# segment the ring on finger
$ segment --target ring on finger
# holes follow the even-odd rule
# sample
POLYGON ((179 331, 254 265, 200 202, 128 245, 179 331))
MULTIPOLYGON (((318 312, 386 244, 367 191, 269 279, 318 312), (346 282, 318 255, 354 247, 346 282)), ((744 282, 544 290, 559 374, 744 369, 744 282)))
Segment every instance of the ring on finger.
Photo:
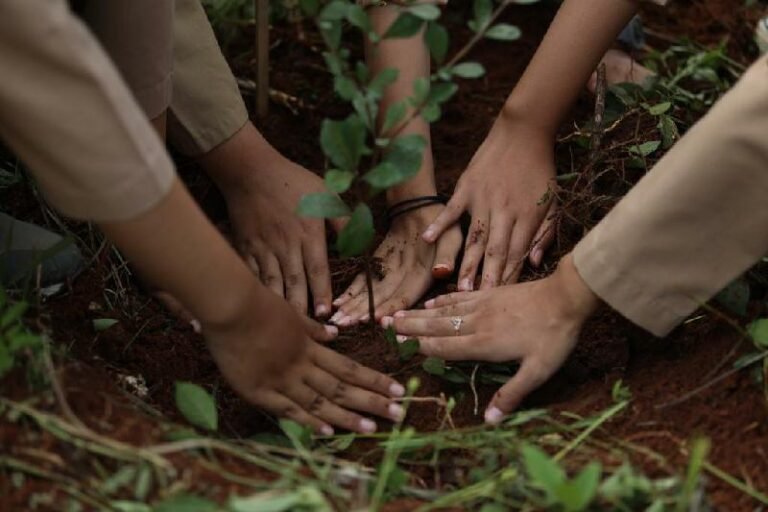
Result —
POLYGON ((464 322, 464 319, 460 316, 453 316, 450 321, 456 335, 460 335, 461 327, 464 322))

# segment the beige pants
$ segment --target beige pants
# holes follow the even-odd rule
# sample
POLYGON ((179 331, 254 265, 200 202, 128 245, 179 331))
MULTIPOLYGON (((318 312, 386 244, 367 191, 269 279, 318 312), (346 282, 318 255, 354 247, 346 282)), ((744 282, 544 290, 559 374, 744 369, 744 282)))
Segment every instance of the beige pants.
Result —
POLYGON ((734 88, 720 100, 699 123, 695 125, 575 249, 574 261, 581 276, 595 293, 630 320, 657 335, 663 336, 726 285, 746 270, 768 252, 768 55, 757 61, 734 88))

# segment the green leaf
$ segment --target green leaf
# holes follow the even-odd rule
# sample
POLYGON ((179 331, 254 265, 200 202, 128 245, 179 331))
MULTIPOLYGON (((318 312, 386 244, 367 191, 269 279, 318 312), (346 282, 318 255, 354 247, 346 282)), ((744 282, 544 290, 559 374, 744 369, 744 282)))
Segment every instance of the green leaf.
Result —
POLYGON ((325 6, 320 14, 319 19, 323 21, 339 21, 346 18, 348 10, 353 4, 350 3, 343 0, 335 0, 325 6))
POLYGON ((435 5, 426 3, 424 4, 418 4, 408 7, 407 11, 417 17, 423 20, 428 21, 433 21, 439 18, 441 14, 440 9, 435 5))
POLYGON ((274 490, 262 492, 246 497, 230 496, 227 505, 227 510, 231 512, 292 512, 296 511, 307 512, 329 512, 333 509, 321 492, 315 486, 306 485, 297 489, 283 490, 274 490))
POLYGON ((319 0, 299 0, 299 4, 305 16, 312 18, 316 16, 319 11, 320 5, 319 0))
POLYGON ((513 41, 519 39, 523 32, 517 27, 513 25, 504 23, 500 23, 491 27, 485 32, 484 36, 489 39, 504 41, 513 41))
POLYGON ((444 360, 440 358, 430 356, 426 358, 422 364, 422 369, 428 373, 434 375, 441 376, 445 374, 446 370, 446 366, 444 360))
POLYGON ((745 278, 741 277, 731 283, 716 295, 715 300, 733 314, 743 316, 747 314, 747 308, 750 298, 750 288, 745 278))
POLYGON ((346 18, 349 22, 349 23, 367 33, 372 29, 371 22, 363 7, 354 3, 349 5, 346 14, 346 18))
POLYGON ((474 19, 475 24, 474 25, 476 31, 482 30, 489 23, 493 10, 492 0, 475 0, 473 5, 474 19))
POLYGON ((421 166, 426 141, 422 135, 411 134, 394 139, 390 144, 382 162, 364 175, 363 179, 375 188, 386 189, 408 180, 418 173, 421 166))
POLYGON ((566 474, 560 466, 542 450, 530 444, 524 444, 521 449, 525 468, 532 482, 539 486, 550 494, 554 494, 559 486, 563 484, 566 480, 566 474))
POLYGON ((167 499, 153 507, 153 512, 215 512, 219 509, 216 503, 204 498, 188 494, 179 494, 167 499))
POLYGON ((369 92, 373 94, 377 98, 381 98, 385 89, 397 80, 399 73, 398 69, 394 68, 386 68, 378 73, 368 85, 369 92))
POLYGON ((441 114, 441 110, 440 106, 436 103, 428 103, 422 108, 421 112, 421 116, 425 121, 429 123, 433 123, 440 119, 441 114))
POLYGON ((768 349, 768 318, 763 318, 751 323, 747 328, 747 330, 754 343, 761 348, 768 349))
POLYGON ((408 38, 417 34, 421 28, 424 22, 422 19, 409 12, 402 12, 392 25, 388 29, 384 36, 386 38, 408 38))
POLYGON ((351 185, 354 178, 354 174, 347 171, 342 171, 335 169, 331 169, 325 173, 324 179, 326 187, 328 190, 336 194, 340 194, 346 192, 351 185))
POLYGON ((465 62, 457 65, 453 67, 451 71, 453 75, 462 78, 472 79, 481 77, 485 74, 485 70, 483 66, 479 63, 475 62, 465 62))
POLYGON ((322 149, 335 166, 342 170, 349 171, 355 171, 363 154, 367 154, 368 149, 365 143, 367 134, 365 126, 356 114, 352 114, 344 120, 340 121, 325 119, 322 124, 320 139, 322 149))
POLYGON ((443 103, 449 100, 459 89, 457 84, 448 82, 450 83, 436 83, 431 86, 428 97, 430 102, 443 103))
POLYGON ((216 432, 218 424, 218 417, 215 402, 212 396, 203 388, 193 383, 185 382, 176 382, 175 389, 175 401, 177 407, 182 414, 191 424, 204 429, 216 432))
POLYGON ((359 92, 357 85, 353 80, 342 74, 339 74, 334 77, 334 89, 340 97, 346 101, 351 101, 355 95, 355 94, 359 92))
POLYGON ((649 156, 659 149, 661 145, 661 141, 657 140, 653 141, 649 141, 636 146, 629 147, 629 153, 643 157, 649 156))
POLYGON ((387 109, 382 127, 382 133, 386 134, 401 123, 405 118, 407 111, 407 105, 404 100, 393 104, 387 109))
POLYGON ((427 99, 431 85, 429 79, 421 77, 416 79, 413 83, 414 95, 411 99, 411 102, 414 106, 419 105, 427 99))
POLYGON ((342 24, 341 20, 330 21, 329 19, 318 23, 321 34, 326 45, 331 49, 338 50, 341 42, 342 34, 342 24))
POLYGON ((664 102, 648 107, 648 111, 651 115, 658 116, 664 114, 671 109, 672 103, 670 102, 664 102))
POLYGON ((447 30, 441 25, 437 23, 428 23, 427 28, 424 35, 425 41, 432 57, 437 64, 442 64, 444 61, 448 51, 449 43, 449 36, 447 30))
POLYGON ((576 512, 585 510, 595 497, 600 480, 601 472, 601 464, 594 462, 588 465, 581 473, 571 481, 564 482, 557 488, 556 495, 558 500, 564 507, 567 512, 576 512))
POLYGON ((420 345, 418 339, 412 338, 413 339, 408 339, 403 342, 398 344, 398 353, 401 361, 408 361, 412 359, 419 351, 420 345))
POLYGON ((0 318, 0 329, 5 329, 14 323, 19 322, 28 308, 28 304, 25 302, 16 302, 5 310, 0 318))
POLYGON ((384 330, 384 337, 388 344, 397 350, 399 344, 398 344, 396 336, 396 332, 392 326, 391 326, 384 330))
MULTIPOLYGON (((319 193, 313 193, 302 196, 297 209, 298 214, 305 217, 316 218, 335 218, 348 216, 350 213, 348 206, 335 193, 327 192, 321 192, 319 193)), ((341 173, 344 171, 336 171, 341 173)))
POLYGON ((109 318, 100 318, 98 319, 94 319, 92 322, 93 327, 96 332, 100 332, 108 329, 114 325, 118 323, 118 320, 109 318))
POLYGON ((0 343, 0 377, 4 376, 14 365, 14 357, 5 344, 0 343))
POLYGON ((672 146, 673 144, 680 136, 678 128, 673 118, 667 115, 662 115, 659 121, 658 128, 662 136, 663 147, 666 149, 672 146))
POLYGON ((280 419, 279 424, 281 429, 295 447, 301 447, 308 448, 311 446, 312 432, 311 428, 300 424, 294 421, 286 419, 280 419))
POLYGON ((336 245, 338 251, 344 257, 358 256, 364 253, 370 246, 375 235, 372 212, 366 204, 359 204, 355 209, 350 219, 341 232, 338 237, 336 245))

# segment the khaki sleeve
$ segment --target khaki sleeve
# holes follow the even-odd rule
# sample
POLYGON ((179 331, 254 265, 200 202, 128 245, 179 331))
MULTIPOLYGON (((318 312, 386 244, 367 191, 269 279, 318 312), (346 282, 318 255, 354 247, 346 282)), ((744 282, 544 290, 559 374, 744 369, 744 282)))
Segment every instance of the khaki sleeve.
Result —
POLYGON ((164 147, 109 59, 88 30, 70 11, 66 0, 9 0, 0 3, 0 61, 6 72, 0 81, 0 136, 27 165, 52 205, 68 216, 96 221, 112 221, 132 218, 149 209, 161 200, 169 190, 175 173, 164 147))
POLYGON ((637 185, 575 248, 574 257, 576 268, 589 287, 608 304, 635 323, 659 336, 666 334, 711 297, 768 252, 768 59, 767 55, 753 65, 736 86, 719 101, 704 118, 691 129, 637 185))
POLYGON ((248 122, 248 114, 235 79, 221 52, 210 24, 199 0, 176 0, 174 23, 174 58, 173 93, 168 130, 169 141, 177 149, 186 155, 197 156, 208 152, 237 133, 248 122))

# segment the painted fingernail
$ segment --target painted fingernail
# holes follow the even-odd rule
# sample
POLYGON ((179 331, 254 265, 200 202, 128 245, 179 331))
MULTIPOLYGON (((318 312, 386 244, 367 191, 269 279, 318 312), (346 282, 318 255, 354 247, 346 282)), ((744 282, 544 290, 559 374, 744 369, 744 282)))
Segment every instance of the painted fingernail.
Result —
POLYGON ((388 408, 388 412, 391 419, 395 421, 401 421, 404 416, 404 409, 400 405, 396 403, 391 403, 388 408))
POLYGON ((432 269, 432 274, 434 278, 439 279, 446 279, 450 276, 452 272, 450 266, 446 264, 436 264, 432 269))
POLYGON ((381 323, 382 327, 384 328, 388 328, 393 325, 394 322, 394 318, 390 316, 386 316, 382 318, 381 323))
POLYGON ((432 241, 433 238, 435 233, 435 229, 434 226, 429 226, 425 231, 422 236, 424 239, 428 241, 432 241))
POLYGON ((322 304, 315 306, 315 312, 316 316, 320 317, 324 317, 328 315, 330 313, 329 309, 326 305, 322 304))
POLYGON ((325 325, 324 327, 327 333, 335 338, 338 334, 338 328, 335 326, 329 325, 325 325))
POLYGON ((376 432, 377 428, 376 423, 369 419, 361 419, 359 423, 360 429, 362 431, 365 433, 372 433, 376 432))
POLYGON ((399 343, 401 343, 405 342, 408 338, 407 336, 402 335, 398 335, 397 334, 396 339, 399 343))
POLYGON ((390 385, 389 390, 390 395, 397 398, 401 397, 405 395, 405 387, 398 383, 394 383, 390 385))
POLYGON ((429 309, 434 307, 435 303, 435 300, 433 299, 429 299, 431 300, 427 300, 424 304, 425 308, 429 309))
POLYGON ((399 311, 395 313, 394 312, 394 317, 397 318, 403 318, 406 316, 405 311, 399 311))
POLYGON ((190 324, 192 328, 195 333, 200 334, 202 331, 201 323, 198 320, 194 319, 190 321, 190 324))
POLYGON ((468 278, 464 278, 459 284, 459 289, 463 291, 472 291, 473 287, 473 283, 471 282, 473 281, 468 278))
POLYGON ((496 425, 500 423, 503 417, 502 411, 495 407, 491 407, 485 411, 484 418, 486 423, 493 424, 491 425, 496 425))
POLYGON ((334 430, 331 426, 327 425, 323 425, 320 430, 321 430, 321 433, 325 436, 330 436, 334 435, 334 430))

